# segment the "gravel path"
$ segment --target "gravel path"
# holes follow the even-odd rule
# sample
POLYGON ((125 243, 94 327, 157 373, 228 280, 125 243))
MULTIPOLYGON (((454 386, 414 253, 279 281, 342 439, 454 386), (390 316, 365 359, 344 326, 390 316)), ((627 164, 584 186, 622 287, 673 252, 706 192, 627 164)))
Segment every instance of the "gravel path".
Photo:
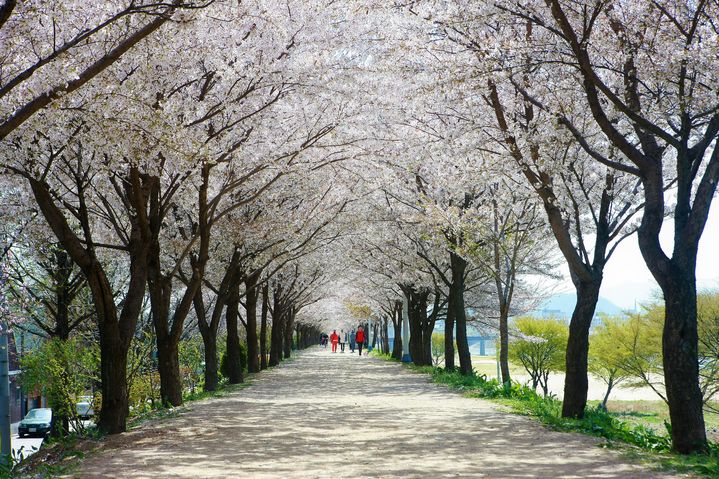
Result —
POLYGON ((598 440, 587 436, 550 431, 528 418, 501 412, 490 402, 466 398, 429 382, 426 376, 411 372, 394 363, 316 348, 279 367, 259 375, 250 387, 226 397, 196 403, 178 417, 151 424, 110 441, 105 450, 86 459, 75 477, 90 478, 368 478, 433 478, 454 477, 503 478, 648 478, 673 477, 647 470, 622 458, 617 452, 597 447, 598 440))

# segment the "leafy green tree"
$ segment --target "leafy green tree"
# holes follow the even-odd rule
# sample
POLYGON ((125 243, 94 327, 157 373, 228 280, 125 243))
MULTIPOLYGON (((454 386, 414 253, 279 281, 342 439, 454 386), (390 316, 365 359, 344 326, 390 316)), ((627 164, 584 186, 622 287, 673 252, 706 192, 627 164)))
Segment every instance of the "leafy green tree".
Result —
POLYGON ((192 394, 198 389, 202 387, 204 360, 203 344, 201 336, 194 336, 180 341, 178 345, 178 351, 180 371, 182 378, 184 389, 189 389, 192 394))
POLYGON ((87 345, 79 337, 66 340, 53 339, 45 342, 36 350, 26 353, 21 360, 21 383, 26 390, 43 390, 54 413, 53 424, 53 435, 64 436, 70 431, 70 426, 77 432, 84 432, 83 423, 77 415, 76 404, 79 397, 85 395, 99 379, 99 348, 95 345, 87 345))
MULTIPOLYGON (((635 380, 634 385, 650 386, 662 400, 667 401, 664 391, 662 352, 661 340, 665 309, 663 302, 656 302, 646 308, 642 314, 633 316, 630 320, 632 334, 627 337, 618 339, 632 354, 623 367, 635 380)), ((712 402, 719 392, 719 291, 715 290, 701 291, 697 296, 697 307, 700 385, 704 403, 708 409, 717 410, 712 402)))
POLYGON ((697 300, 698 318, 699 350, 700 378, 703 396, 707 408, 719 412, 718 408, 711 403, 719 392, 719 290, 702 291, 698 296, 697 300))
POLYGON ((438 368, 444 361, 445 351, 445 338, 444 334, 440 333, 433 333, 431 339, 431 353, 433 365, 438 368))
POLYGON ((626 341, 618 341, 618 338, 626 338, 631 336, 631 325, 625 318, 617 317, 603 317, 601 323, 597 325, 590 336, 589 361, 589 371, 606 383, 607 389, 600 407, 606 410, 607 401, 613 388, 630 378, 630 374, 622 367, 631 359, 631 351, 625 345, 626 341))
POLYGON ((626 321, 625 327, 620 330, 623 334, 618 334, 613 338, 616 345, 627 353, 621 364, 621 369, 627 373, 630 385, 636 387, 649 386, 663 401, 667 402, 663 381, 662 334, 664 319, 663 307, 657 305, 647 308, 644 313, 631 315, 626 321))
POLYGON ((533 390, 541 386, 545 396, 548 396, 548 377, 551 372, 563 371, 565 367, 565 357, 568 334, 568 327, 562 320, 547 318, 520 317, 514 320, 515 337, 509 347, 509 361, 521 363, 531 378, 533 390))
POLYGON ((132 414, 140 413, 155 407, 156 403, 160 400, 160 379, 156 362, 153 357, 156 341, 155 336, 146 329, 135 335, 128 353, 127 379, 129 395, 128 401, 132 414))
MULTIPOLYGON (((615 327, 607 339, 614 347, 616 364, 633 386, 641 387, 648 386, 664 401, 668 401, 664 390, 662 348, 662 334, 665 311, 663 303, 657 302, 646 307, 643 313, 632 315, 620 325, 615 327)), ((711 402, 719 391, 719 291, 703 291, 697 297, 699 348, 700 383, 705 406, 711 409, 715 409, 711 402)))

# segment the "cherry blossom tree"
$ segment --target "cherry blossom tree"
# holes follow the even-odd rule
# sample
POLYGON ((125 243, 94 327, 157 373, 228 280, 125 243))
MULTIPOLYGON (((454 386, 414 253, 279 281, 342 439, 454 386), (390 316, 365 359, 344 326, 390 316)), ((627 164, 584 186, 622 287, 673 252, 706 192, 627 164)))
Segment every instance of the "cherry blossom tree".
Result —
POLYGON ((546 65, 538 72, 540 77, 562 78, 561 86, 568 94, 556 95, 558 85, 550 83, 526 96, 536 107, 546 109, 572 135, 590 157, 613 170, 633 175, 640 181, 644 198, 643 215, 638 231, 639 245, 646 263, 663 292, 666 306, 663 340, 664 373, 672 425, 673 448, 679 452, 687 453, 707 450, 699 380, 695 272, 698 245, 719 180, 719 153, 715 147, 719 128, 716 97, 717 79, 716 4, 712 2, 584 2, 577 4, 553 0, 546 2, 497 3, 497 8, 531 31, 531 35, 515 39, 516 51, 532 51, 533 63, 546 65), (668 207, 673 221, 673 245, 668 253, 658 239, 668 207), (565 112, 583 108, 591 113, 592 125, 586 128, 565 112), (599 148, 589 139, 595 130, 600 130, 604 142, 618 153, 599 148), (556 46, 550 50, 537 48, 546 41, 556 46))
MULTIPOLYGON (((640 185, 631 175, 609 170, 603 165, 597 165, 575 138, 560 129, 553 115, 536 102, 535 92, 546 93, 550 79, 539 75, 535 66, 537 62, 528 48, 512 50, 494 48, 495 45, 531 38, 532 32, 525 21, 505 18, 498 14, 503 7, 490 4, 469 6, 462 10, 439 8, 430 2, 409 9, 412 13, 426 20, 434 37, 445 40, 446 48, 438 49, 443 59, 453 65, 450 75, 461 88, 452 89, 452 116, 457 118, 465 137, 478 130, 482 132, 475 148, 487 152, 490 168, 524 177, 526 185, 534 190, 544 207, 551 230, 566 261, 577 292, 577 302, 571 320, 566 359, 566 375, 563 416, 580 418, 584 413, 588 385, 587 364, 589 330, 599 295, 604 267, 618 244, 637 229, 632 219, 641 210, 640 185), (467 90, 466 85, 474 86, 482 92, 479 96, 467 90), (464 20, 467 15, 473 19, 469 22, 464 20)), ((572 108, 566 102, 562 114, 585 129, 584 145, 592 143, 596 151, 604 151, 609 158, 619 153, 601 141, 598 129, 590 130, 591 120, 584 108, 572 108)))
POLYGON ((0 140, 5 138, 35 114, 52 104, 56 100, 85 86, 139 43, 164 25, 182 10, 201 8, 212 2, 199 2, 176 0, 168 2, 143 1, 103 2, 75 2, 68 4, 54 1, 24 2, 5 0, 0 6, 0 32, 4 53, 1 61, 0 90, 0 116, 0 140))

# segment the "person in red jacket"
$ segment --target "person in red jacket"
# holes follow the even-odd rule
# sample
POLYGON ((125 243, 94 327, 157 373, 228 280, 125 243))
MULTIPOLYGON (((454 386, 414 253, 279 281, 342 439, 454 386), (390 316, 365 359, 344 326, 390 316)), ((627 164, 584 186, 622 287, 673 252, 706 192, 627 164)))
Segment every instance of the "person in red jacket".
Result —
POLYGON ((336 331, 337 330, 333 330, 333 332, 330 336, 330 340, 332 345, 332 352, 335 353, 337 349, 337 345, 339 341, 339 336, 336 331))
POLYGON ((361 356, 362 354, 362 350, 365 340, 365 333, 362 326, 359 326, 357 331, 355 340, 359 351, 359 355, 361 356))

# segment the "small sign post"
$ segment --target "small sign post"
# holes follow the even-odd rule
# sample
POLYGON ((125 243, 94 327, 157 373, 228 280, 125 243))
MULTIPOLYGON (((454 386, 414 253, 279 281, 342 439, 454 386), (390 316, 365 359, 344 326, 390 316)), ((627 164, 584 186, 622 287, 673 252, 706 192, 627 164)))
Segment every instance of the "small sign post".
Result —
POLYGON ((10 411, 9 382, 9 352, 7 330, 0 332, 0 448, 1 460, 6 463, 11 460, 11 434, 10 411))

